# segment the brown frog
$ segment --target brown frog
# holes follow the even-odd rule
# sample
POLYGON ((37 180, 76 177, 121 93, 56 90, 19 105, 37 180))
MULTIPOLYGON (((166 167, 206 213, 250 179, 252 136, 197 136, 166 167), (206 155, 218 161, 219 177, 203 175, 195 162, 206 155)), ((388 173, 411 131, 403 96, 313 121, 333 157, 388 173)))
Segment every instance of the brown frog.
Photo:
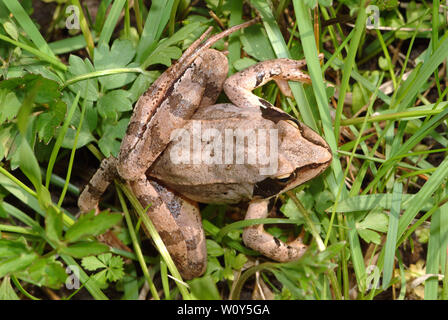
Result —
MULTIPOLYGON (((331 150, 323 138, 293 117, 252 93, 254 89, 274 79, 283 89, 288 81, 311 82, 309 76, 300 71, 306 64, 305 60, 278 59, 260 62, 227 78, 228 66, 226 57, 223 53, 209 48, 213 43, 235 31, 257 22, 253 20, 229 29, 206 40, 210 29, 187 49, 179 60, 164 72, 137 102, 118 156, 105 159, 80 196, 78 203, 83 212, 98 208, 100 197, 112 180, 119 177, 127 182, 145 209, 149 205, 148 213, 184 279, 189 279, 202 275, 206 268, 206 243, 199 210, 196 202, 207 203, 249 203, 245 219, 266 218, 270 201, 279 194, 296 187, 318 175, 326 169, 332 160, 331 150), (214 104, 223 88, 231 103, 214 104)), ((286 244, 264 231, 262 224, 244 228, 243 241, 247 246, 274 260, 283 262, 298 259, 307 248, 299 238, 286 244)))

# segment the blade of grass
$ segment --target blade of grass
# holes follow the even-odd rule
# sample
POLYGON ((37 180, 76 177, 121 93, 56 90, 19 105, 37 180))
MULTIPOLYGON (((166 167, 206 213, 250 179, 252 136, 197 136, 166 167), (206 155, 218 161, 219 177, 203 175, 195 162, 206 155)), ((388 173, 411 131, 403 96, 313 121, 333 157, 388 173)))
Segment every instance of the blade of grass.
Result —
POLYGON ((138 34, 141 36, 143 29, 142 16, 140 8, 140 2, 141 1, 138 0, 134 1, 134 7, 135 19, 136 21, 138 34))
MULTIPOLYGON (((238 32, 233 33, 229 36, 229 40, 228 49, 229 53, 227 57, 229 62, 229 73, 231 74, 235 72, 234 66, 233 65, 236 60, 240 59, 241 53, 241 48, 240 39, 241 31, 236 31, 238 32)), ((243 3, 239 1, 232 1, 231 3, 229 25, 231 27, 239 24, 243 22, 242 17, 243 3)))
MULTIPOLYGON (((421 126, 398 150, 396 154, 404 154, 408 152, 420 141, 425 137, 441 123, 448 117, 448 108, 447 108, 421 126)), ((395 164, 399 160, 395 159, 395 154, 391 158, 386 161, 380 168, 377 173, 367 187, 364 189, 363 194, 365 194, 370 191, 395 164)))
POLYGON ((59 61, 50 48, 45 40, 40 33, 36 26, 33 22, 20 3, 16 0, 8 0, 2 2, 10 11, 13 15, 16 20, 21 26, 34 44, 39 50, 42 53, 47 57, 55 59, 59 61))
POLYGON ((400 214, 402 197, 402 184, 398 182, 395 182, 392 197, 392 203, 389 218, 388 229, 384 252, 385 258, 384 257, 383 277, 383 281, 382 288, 385 289, 388 287, 392 278, 397 238, 398 223, 400 214))
POLYGON ((349 82, 352 69, 353 69, 356 56, 361 38, 364 32, 365 24, 367 16, 365 9, 365 0, 363 0, 360 2, 358 14, 355 24, 354 30, 355 34, 350 42, 349 49, 344 65, 343 69, 338 101, 334 123, 334 135, 337 139, 339 137, 341 117, 346 94, 349 88, 349 82))
POLYGON ((151 236, 154 242, 156 247, 165 261, 169 270, 174 278, 175 282, 178 287, 181 294, 182 294, 183 298, 188 300, 192 299, 191 295, 188 291, 186 285, 182 280, 182 278, 173 261, 166 247, 152 222, 149 218, 144 209, 136 198, 131 190, 125 185, 121 183, 117 182, 118 185, 123 192, 131 203, 133 207, 137 212, 139 217, 142 221, 146 229, 151 236))
POLYGON ((163 259, 161 259, 160 262, 160 270, 161 274, 162 286, 163 287, 165 300, 171 300, 170 290, 169 286, 168 277, 168 271, 167 266, 163 259))
MULTIPOLYGON (((440 226, 441 248, 440 252, 441 258, 441 271, 444 275, 441 296, 441 300, 448 300, 448 203, 446 203, 440 207, 441 214, 440 219, 440 226)), ((446 190, 445 193, 446 195, 446 190)))
MULTIPOLYGON (((52 50, 55 54, 59 55, 71 52, 82 49, 82 48, 86 47, 86 43, 85 39, 83 35, 79 35, 77 36, 76 36, 59 40, 49 43, 49 45, 52 50)), ((94 43, 98 40, 96 35, 93 31, 92 34, 93 39, 94 37, 94 43)))
MULTIPOLYGON (((440 217, 441 213, 440 208, 434 212, 431 218, 430 234, 428 244, 428 250, 426 260, 426 274, 439 274, 440 250, 440 217)), ((437 300, 438 292, 438 284, 439 282, 438 277, 430 277, 425 281, 424 292, 424 300, 437 300)))
MULTIPOLYGON (((86 101, 85 99, 82 105, 81 109, 81 113, 79 123, 76 132, 73 145, 70 156, 67 171, 64 185, 62 189, 61 194, 57 205, 60 209, 61 207, 66 194, 68 187, 72 171, 74 159, 77 147, 79 135, 82 127, 83 122, 86 109, 86 101)), ((88 89, 87 82, 86 81, 85 91, 87 94, 87 87, 88 89)), ((48 182, 48 184, 50 180, 47 176, 48 182)), ((50 173, 50 177, 51 179, 51 171, 50 173)))
POLYGON ((28 45, 12 39, 6 36, 0 34, 0 40, 2 40, 12 44, 27 51, 31 53, 43 61, 47 62, 64 71, 68 71, 66 70, 69 68, 56 58, 43 52, 28 45))
POLYGON ((100 37, 98 42, 98 46, 100 46, 104 44, 109 44, 112 35, 118 20, 120 16, 121 11, 123 8, 125 4, 126 0, 116 0, 115 2, 114 0, 101 32, 100 37))
POLYGON ((151 7, 149 11, 137 49, 136 61, 141 63, 146 57, 149 54, 148 49, 152 47, 155 42, 159 41, 159 40, 164 29, 169 20, 171 12, 174 2, 174 0, 156 0, 152 2, 151 7))
POLYGON ((408 210, 407 208, 399 220, 398 233, 398 237, 401 237, 407 228, 418 213, 421 209, 422 205, 426 199, 430 197, 435 191, 442 187, 442 184, 448 175, 448 158, 446 158, 439 166, 437 169, 426 182, 416 195, 410 200, 408 210))
MULTIPOLYGON (((326 95, 320 64, 317 58, 318 53, 314 37, 313 28, 308 10, 303 1, 294 0, 293 3, 301 37, 302 45, 313 85, 313 89, 318 106, 326 141, 332 150, 337 150, 337 141, 339 133, 339 123, 335 121, 334 127, 334 132, 328 106, 328 99, 326 95)), ((347 222, 349 227, 348 234, 348 238, 350 242, 351 255, 359 284, 359 280, 365 278, 365 267, 357 233, 356 232, 352 215, 347 215, 347 222)), ((340 195, 344 200, 347 192, 344 183, 342 168, 337 156, 334 156, 331 167, 334 175, 327 175, 326 180, 330 188, 337 199, 340 195)), ((349 76, 352 68, 363 27, 358 26, 350 43, 350 48, 353 52, 353 55, 346 64, 344 70, 344 75, 346 75, 345 91, 341 89, 338 105, 342 114, 342 101, 348 86, 349 76)), ((347 300, 349 296, 348 268, 345 256, 345 251, 342 251, 342 261, 343 283, 344 296, 347 300)), ((358 25, 365 22, 365 12, 361 9, 357 21, 358 25)), ((339 228, 340 241, 345 240, 345 232, 343 228, 339 228)), ((338 215, 339 225, 344 225, 342 217, 338 215)), ((364 8, 364 1, 362 1, 361 8, 364 8)), ((342 82, 344 85, 344 77, 342 82)))
POLYGON ((154 299, 156 300, 160 300, 160 298, 157 291, 151 278, 140 247, 134 227, 123 196, 121 189, 117 188, 118 195, 122 208, 128 228, 129 234, 131 238, 135 252, 141 267, 144 275, 154 299))
POLYGON ((95 18, 95 23, 94 27, 95 31, 100 32, 103 26, 108 8, 112 0, 102 0, 98 8, 97 14, 95 18))
POLYGON ((390 107, 392 108, 396 107, 399 112, 408 107, 422 87, 440 64, 448 57, 448 33, 446 33, 440 41, 440 43, 436 51, 434 51, 429 60, 414 69, 405 82, 400 86, 395 103, 390 107))
POLYGON ((64 138, 73 115, 77 107, 80 96, 80 90, 74 99, 66 117, 63 125, 59 133, 52 151, 48 164, 46 176, 46 182, 45 186, 47 189, 49 188, 50 180, 53 168, 54 167, 59 150, 61 148, 62 144, 64 138))
POLYGON ((88 22, 84 14, 83 9, 79 1, 80 0, 71 0, 71 4, 77 7, 78 8, 79 18, 78 16, 79 21, 79 25, 84 36, 85 41, 87 46, 87 51, 90 57, 93 59, 94 49, 94 43, 92 34, 90 30, 88 22))

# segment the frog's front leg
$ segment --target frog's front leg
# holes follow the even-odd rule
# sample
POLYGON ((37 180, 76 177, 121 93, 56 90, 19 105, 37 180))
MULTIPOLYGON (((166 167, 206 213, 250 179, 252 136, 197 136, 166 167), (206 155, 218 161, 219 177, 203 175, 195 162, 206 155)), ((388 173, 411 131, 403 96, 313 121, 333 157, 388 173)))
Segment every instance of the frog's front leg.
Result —
POLYGON ((184 280, 188 280, 200 276, 205 272, 207 259, 206 242, 200 214, 197 204, 182 197, 172 192, 157 182, 147 180, 146 176, 142 176, 141 178, 130 183, 134 193, 143 207, 149 206, 147 213, 152 221, 175 263, 184 280))
MULTIPOLYGON (((306 64, 306 60, 295 60, 284 58, 271 60, 263 61, 256 64, 231 76, 224 82, 224 90, 227 96, 236 106, 244 108, 249 107, 255 107, 259 106, 263 108, 273 107, 270 103, 258 97, 251 92, 253 90, 272 80, 277 81, 281 86, 283 92, 288 92, 286 81, 297 81, 305 83, 311 83, 310 77, 301 70, 306 64)), ((324 55, 320 55, 319 58, 322 59, 324 55)))
MULTIPOLYGON (((261 253, 265 256, 274 260, 281 262, 293 261, 298 259, 303 255, 307 248, 308 247, 301 242, 300 237, 294 240, 286 243, 276 238, 264 230, 263 225, 254 225, 245 228, 243 232, 243 240, 246 245, 247 246, 261 253)), ((250 203, 247 211, 245 219, 255 219, 266 218, 268 214, 269 199, 264 199, 262 200, 255 200, 250 203)))

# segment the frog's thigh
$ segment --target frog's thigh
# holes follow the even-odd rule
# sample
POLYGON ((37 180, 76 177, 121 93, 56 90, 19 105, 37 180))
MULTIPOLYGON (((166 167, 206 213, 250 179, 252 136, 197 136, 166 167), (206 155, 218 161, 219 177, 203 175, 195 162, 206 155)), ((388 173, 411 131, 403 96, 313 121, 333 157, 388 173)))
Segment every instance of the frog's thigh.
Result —
MULTIPOLYGON (((120 151, 118 167, 117 168, 121 177, 126 180, 135 180, 144 175, 146 171, 166 147, 170 141, 176 129, 182 128, 199 107, 203 107, 214 103, 222 89, 228 70, 227 61, 225 55, 215 50, 209 49, 200 54, 194 61, 185 71, 168 92, 166 97, 148 123, 144 132, 142 133, 134 147, 130 149, 124 148, 120 151)), ((131 122, 128 128, 132 128, 135 125, 131 122)), ((135 130, 128 130, 129 135, 135 130)), ((139 127, 142 124, 134 124, 139 127)))
POLYGON ((195 204, 180 197, 154 181, 148 181, 145 177, 134 182, 131 182, 131 186, 136 196, 144 208, 150 205, 148 212, 150 218, 154 224, 183 278, 188 280, 201 275, 205 272, 207 258, 205 237, 199 210, 195 204))
MULTIPOLYGON (((287 243, 281 241, 265 231, 262 225, 254 225, 245 228, 243 234, 243 242, 249 247, 261 253, 267 257, 280 262, 284 262, 296 260, 301 257, 306 250, 307 246, 302 243, 299 238, 287 243)), ((247 211, 245 219, 251 219, 266 218, 268 215, 268 208, 269 200, 264 199, 262 200, 255 200, 250 203, 247 211)))

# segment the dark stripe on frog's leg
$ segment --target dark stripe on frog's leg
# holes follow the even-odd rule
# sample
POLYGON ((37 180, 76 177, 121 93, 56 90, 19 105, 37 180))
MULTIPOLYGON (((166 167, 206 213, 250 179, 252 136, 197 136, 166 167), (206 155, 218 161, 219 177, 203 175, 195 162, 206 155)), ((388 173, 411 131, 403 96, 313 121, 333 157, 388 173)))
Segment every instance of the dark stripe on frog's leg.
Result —
POLYGON ((138 180, 130 183, 133 190, 143 207, 150 205, 147 212, 167 248, 179 271, 184 279, 191 279, 201 275, 205 272, 207 253, 206 255, 205 237, 199 210, 194 204, 185 200, 155 181, 148 181, 145 176, 138 180))
MULTIPOLYGON (((307 248, 307 246, 303 244, 299 238, 287 243, 284 242, 274 237, 265 231, 262 225, 251 225, 253 226, 246 227, 243 232, 243 240, 246 245, 247 246, 261 253, 265 256, 274 260, 281 262, 293 261, 298 259, 303 255, 307 248)), ((250 203, 247 211, 245 219, 251 219, 266 218, 268 215, 268 208, 269 200, 265 199, 261 200, 255 200, 250 203)))
POLYGON ((257 88, 260 84, 261 83, 263 82, 265 74, 266 73, 262 71, 256 75, 256 81, 255 85, 257 88))
POLYGON ((117 159, 111 156, 112 157, 107 158, 102 161, 99 169, 95 173, 90 180, 82 192, 78 200, 78 205, 82 212, 87 212, 93 209, 97 212, 99 211, 99 202, 102 195, 106 190, 110 183, 117 177, 117 173, 116 168, 117 159))
POLYGON ((225 81, 224 90, 230 101, 235 105, 242 108, 258 106, 258 97, 251 92, 253 90, 272 80, 280 80, 299 81, 309 83, 311 82, 310 77, 302 72, 301 68, 307 63, 303 60, 299 61, 288 59, 274 59, 260 62, 241 71, 232 75, 225 81))

